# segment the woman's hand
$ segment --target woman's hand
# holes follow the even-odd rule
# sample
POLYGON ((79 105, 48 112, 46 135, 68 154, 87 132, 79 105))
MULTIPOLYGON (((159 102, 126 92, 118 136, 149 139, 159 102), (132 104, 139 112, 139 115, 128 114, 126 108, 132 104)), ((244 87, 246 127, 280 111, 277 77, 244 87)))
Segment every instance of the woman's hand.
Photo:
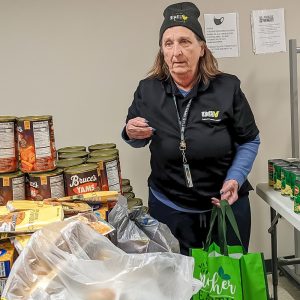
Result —
MULTIPOLYGON (((230 205, 232 205, 238 198, 238 183, 237 181, 232 179, 233 180, 226 180, 224 183, 220 192, 221 196, 221 200, 227 200, 230 205)), ((219 207, 220 205, 220 200, 216 198, 213 197, 212 199, 212 203, 217 206, 219 207)))
POLYGON ((127 122, 126 127, 126 132, 129 138, 132 139, 145 139, 151 137, 153 134, 154 129, 148 125, 148 121, 145 119, 140 117, 136 117, 136 118, 131 119, 127 122))

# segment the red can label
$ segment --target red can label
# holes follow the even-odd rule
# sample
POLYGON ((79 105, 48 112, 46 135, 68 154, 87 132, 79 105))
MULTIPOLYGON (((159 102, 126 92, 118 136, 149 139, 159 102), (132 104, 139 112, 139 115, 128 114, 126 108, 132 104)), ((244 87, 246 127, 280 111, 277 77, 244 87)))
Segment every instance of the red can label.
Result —
POLYGON ((0 125, 0 172, 2 173, 11 172, 15 172, 17 169, 17 146, 16 123, 14 122, 1 122, 0 125))
POLYGON ((11 200, 24 200, 25 198, 25 179, 24 175, 21 175, 17 177, 0 177, 0 205, 6 205, 7 202, 11 200))
POLYGON ((56 165, 56 151, 54 137, 54 132, 53 127, 52 118, 49 118, 49 120, 33 121, 30 120, 18 121, 18 135, 19 149, 20 169, 24 172, 34 172, 49 171, 55 169, 56 165))
POLYGON ((101 190, 100 189, 100 181, 97 169, 95 169, 95 170, 83 172, 75 174, 65 174, 66 190, 67 196, 77 195, 101 190))
POLYGON ((54 175, 48 176, 44 175, 38 176, 31 176, 29 173, 29 179, 30 189, 31 199, 34 200, 41 200, 49 198, 60 198, 65 196, 64 185, 64 181, 63 174, 54 175))

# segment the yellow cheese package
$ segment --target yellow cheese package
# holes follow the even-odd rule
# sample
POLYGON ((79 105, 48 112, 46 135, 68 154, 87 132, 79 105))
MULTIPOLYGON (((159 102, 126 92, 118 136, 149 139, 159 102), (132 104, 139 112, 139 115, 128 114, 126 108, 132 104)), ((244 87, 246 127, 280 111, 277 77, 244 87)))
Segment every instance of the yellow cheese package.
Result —
POLYGON ((104 203, 111 201, 116 201, 119 194, 117 191, 98 191, 96 192, 92 192, 79 195, 68 196, 66 197, 59 198, 56 200, 62 202, 71 201, 79 201, 89 203, 89 204, 104 203))
POLYGON ((63 214, 63 210, 61 206, 52 206, 48 207, 37 209, 18 212, 8 214, 4 216, 0 216, 0 232, 33 232, 51 223, 63 220, 64 215, 63 214))
POLYGON ((4 242, 0 243, 0 276, 1 278, 6 277, 8 277, 13 264, 14 254, 14 246, 9 242, 4 242))
POLYGON ((31 235, 19 235, 21 236, 16 236, 14 239, 14 246, 18 253, 20 254, 24 249, 29 241, 31 237, 31 235))
POLYGON ((8 214, 10 212, 7 208, 6 206, 0 206, 0 216, 8 214))
POLYGON ((42 201, 38 201, 22 200, 15 200, 13 201, 8 201, 6 205, 6 206, 10 213, 11 212, 22 211, 36 209, 47 207, 53 206, 42 201))

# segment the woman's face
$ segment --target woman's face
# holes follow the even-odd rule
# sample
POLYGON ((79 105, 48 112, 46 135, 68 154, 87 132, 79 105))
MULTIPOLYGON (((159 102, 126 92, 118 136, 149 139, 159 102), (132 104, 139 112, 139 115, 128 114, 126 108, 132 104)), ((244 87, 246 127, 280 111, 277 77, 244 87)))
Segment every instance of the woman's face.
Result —
POLYGON ((175 26, 167 29, 164 33, 162 39, 162 49, 164 57, 165 62, 168 66, 171 76, 182 75, 190 75, 193 79, 197 71, 198 64, 199 58, 204 55, 204 47, 202 42, 197 40, 196 36, 192 31, 185 27, 181 26, 175 26))

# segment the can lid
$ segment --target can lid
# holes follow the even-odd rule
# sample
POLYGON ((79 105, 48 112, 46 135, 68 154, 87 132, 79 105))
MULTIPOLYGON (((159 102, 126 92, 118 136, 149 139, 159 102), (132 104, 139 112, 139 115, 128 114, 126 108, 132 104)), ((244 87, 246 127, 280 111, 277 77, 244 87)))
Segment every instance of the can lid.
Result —
POLYGON ((98 165, 96 164, 89 163, 87 164, 83 164, 76 166, 70 167, 64 170, 64 173, 67 174, 74 174, 80 172, 84 172, 93 171, 98 168, 98 165))
POLYGON ((29 116, 21 117, 17 118, 17 121, 41 121, 48 120, 52 119, 52 116, 50 115, 44 115, 40 116, 29 116))
POLYGON ((132 187, 131 185, 127 185, 123 186, 122 184, 122 191, 123 193, 127 192, 131 192, 133 188, 132 187))
POLYGON ((87 163, 98 163, 102 161, 109 161, 117 159, 118 156, 116 155, 102 155, 104 156, 97 155, 99 156, 95 156, 88 158, 87 163))
POLYGON ((135 198, 135 193, 131 192, 126 192, 122 194, 124 195, 123 196, 127 198, 127 199, 134 198, 135 198))
POLYGON ((75 151, 73 152, 67 152, 59 153, 58 157, 60 158, 58 159, 74 158, 84 158, 88 157, 89 153, 85 151, 75 151))
POLYGON ((94 144, 89 146, 88 149, 91 152, 92 151, 106 149, 111 149, 116 148, 116 144, 114 143, 102 143, 100 144, 94 144))
POLYGON ((292 170, 296 170, 299 168, 296 166, 288 165, 290 166, 285 166, 281 168, 284 170, 288 170, 286 171, 292 170))
POLYGON ((122 181, 122 186, 130 185, 130 180, 128 179, 123 178, 122 181))
POLYGON ((17 117, 15 116, 0 116, 0 122, 9 122, 16 121, 17 117))
POLYGON ((128 198, 127 203, 128 203, 128 207, 129 209, 135 206, 142 206, 143 204, 143 203, 142 199, 138 198, 128 198))
POLYGON ((7 177, 12 178, 24 176, 26 175, 24 173, 20 171, 15 171, 17 172, 7 173, 2 173, 0 174, 0 178, 7 177))
POLYGON ((90 155, 92 157, 99 156, 103 156, 107 155, 105 156, 114 155, 118 155, 119 153, 118 149, 104 149, 102 150, 96 150, 91 152, 90 155))
POLYGON ((280 161, 280 162, 277 163, 277 162, 273 165, 276 166, 281 166, 279 167, 289 166, 290 164, 289 163, 284 161, 280 161))
POLYGON ((284 160, 282 159, 269 159, 268 162, 284 162, 284 160))
POLYGON ((283 159, 283 160, 289 163, 298 162, 299 162, 299 158, 287 158, 283 159))
POLYGON ((59 175, 63 173, 63 169, 59 168, 56 169, 51 171, 45 172, 40 172, 28 173, 29 176, 32 177, 50 176, 52 176, 59 175))
POLYGON ((68 158, 66 159, 62 159, 57 161, 57 167, 60 168, 66 168, 83 164, 86 161, 82 158, 68 158))
POLYGON ((64 147, 57 150, 58 153, 64 153, 73 152, 82 151, 86 151, 86 147, 84 146, 67 146, 69 147, 64 147))

